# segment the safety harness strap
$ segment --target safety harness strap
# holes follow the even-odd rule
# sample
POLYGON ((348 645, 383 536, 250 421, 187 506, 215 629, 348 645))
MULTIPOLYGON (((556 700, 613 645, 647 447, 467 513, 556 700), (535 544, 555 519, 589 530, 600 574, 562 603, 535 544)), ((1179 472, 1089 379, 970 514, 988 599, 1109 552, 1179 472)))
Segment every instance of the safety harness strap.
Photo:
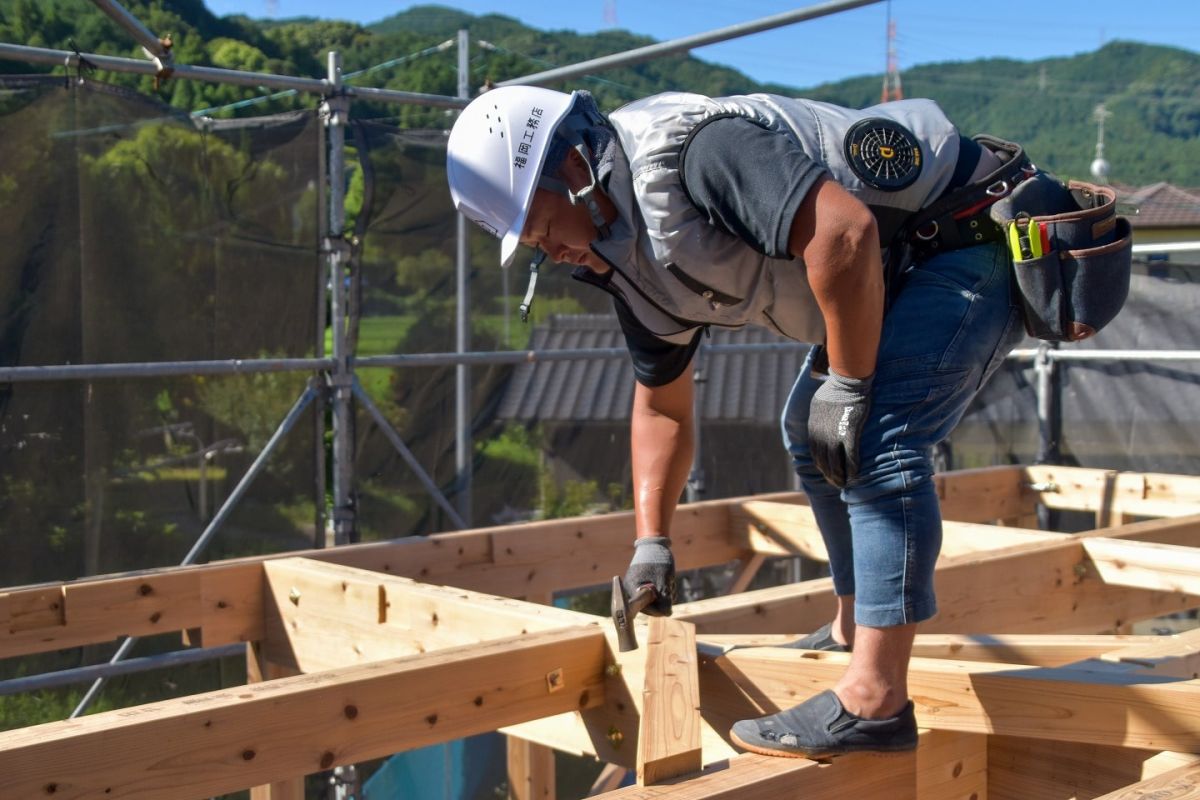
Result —
POLYGON ((1020 145, 987 135, 975 136, 973 141, 996 155, 1003 162, 997 169, 977 181, 948 191, 932 204, 916 214, 898 231, 896 241, 908 243, 919 260, 944 252, 1002 239, 1002 231, 985 213, 988 207, 1009 194, 1021 182, 1037 172, 1020 145))

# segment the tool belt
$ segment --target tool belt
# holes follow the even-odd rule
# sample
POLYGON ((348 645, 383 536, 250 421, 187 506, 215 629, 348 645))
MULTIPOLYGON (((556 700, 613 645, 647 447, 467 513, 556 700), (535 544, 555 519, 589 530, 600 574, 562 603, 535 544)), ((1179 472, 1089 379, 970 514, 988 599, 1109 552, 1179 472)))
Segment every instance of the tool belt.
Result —
POLYGON ((918 263, 940 253, 990 242, 1007 242, 1013 261, 1014 283, 1022 300, 1025 327, 1029 336, 1048 341, 1077 341, 1094 335, 1115 317, 1127 299, 1132 261, 1132 238, 1129 220, 1116 214, 1116 194, 1110 187, 1075 181, 1064 184, 1057 177, 1033 167, 1019 145, 987 136, 977 136, 974 140, 1000 157, 1004 164, 980 181, 949 191, 916 216, 898 234, 911 263, 918 263))

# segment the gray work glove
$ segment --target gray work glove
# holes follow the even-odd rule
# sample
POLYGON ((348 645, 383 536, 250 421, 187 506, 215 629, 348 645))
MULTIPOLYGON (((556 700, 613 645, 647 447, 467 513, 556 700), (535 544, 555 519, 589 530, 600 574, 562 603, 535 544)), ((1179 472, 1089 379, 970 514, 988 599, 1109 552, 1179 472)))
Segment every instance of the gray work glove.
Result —
POLYGON ((664 536, 636 538, 634 555, 623 580, 623 587, 628 598, 643 584, 652 584, 657 591, 658 596, 655 602, 645 608, 643 612, 650 616, 670 616, 675 595, 675 566, 669 538, 664 536))
POLYGON ((808 442, 811 454, 817 468, 832 485, 842 488, 858 474, 860 438, 869 411, 872 377, 857 379, 845 377, 830 369, 825 380, 812 397, 808 422, 808 442))

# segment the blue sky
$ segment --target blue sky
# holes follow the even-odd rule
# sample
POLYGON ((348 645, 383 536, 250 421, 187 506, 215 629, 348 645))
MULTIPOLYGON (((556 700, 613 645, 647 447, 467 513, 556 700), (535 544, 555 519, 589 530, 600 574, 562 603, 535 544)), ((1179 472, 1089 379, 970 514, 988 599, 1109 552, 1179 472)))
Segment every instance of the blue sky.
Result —
MULTIPOLYGON (((1194 0, 1011 0, 996 3, 962 0, 892 0, 892 15, 897 25, 897 51, 901 68, 930 62, 967 60, 998 56, 1027 60, 1085 52, 1118 38, 1200 50, 1200 3, 1194 0)), ((693 55, 707 61, 729 65, 761 81, 773 81, 800 87, 862 74, 881 73, 886 66, 886 2, 693 51, 693 55)), ((664 41, 815 4, 815 0, 603 0, 502 2, 498 0, 449 0, 441 3, 473 14, 502 13, 540 30, 567 29, 587 33, 615 26, 664 41)), ((351 0, 205 0, 215 14, 241 13, 254 17, 316 16, 372 23, 415 4, 411 3, 351 0)))

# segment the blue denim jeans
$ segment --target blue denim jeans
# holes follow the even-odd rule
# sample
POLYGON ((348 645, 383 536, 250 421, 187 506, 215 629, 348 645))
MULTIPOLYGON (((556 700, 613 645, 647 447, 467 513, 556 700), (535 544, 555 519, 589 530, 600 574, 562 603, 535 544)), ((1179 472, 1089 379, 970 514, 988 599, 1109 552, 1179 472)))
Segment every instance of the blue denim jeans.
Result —
POLYGON ((862 433, 859 474, 841 492, 826 481, 813 464, 807 444, 808 405, 821 380, 811 374, 816 347, 809 355, 793 387, 782 416, 783 436, 826 543, 836 594, 855 595, 855 623, 882 628, 921 621, 937 613, 932 576, 943 538, 940 511, 932 476, 932 448, 949 435, 974 395, 1023 335, 1019 299, 1010 290, 1010 262, 1005 247, 991 244, 942 254, 909 271, 884 320, 869 414, 862 433))

